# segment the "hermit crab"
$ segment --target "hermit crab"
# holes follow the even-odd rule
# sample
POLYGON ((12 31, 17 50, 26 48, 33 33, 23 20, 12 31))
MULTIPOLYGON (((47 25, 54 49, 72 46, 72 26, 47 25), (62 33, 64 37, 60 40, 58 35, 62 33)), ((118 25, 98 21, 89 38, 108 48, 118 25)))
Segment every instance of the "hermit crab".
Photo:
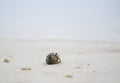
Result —
POLYGON ((60 60, 58 53, 49 53, 46 58, 46 64, 50 64, 49 65, 53 64, 57 64, 61 62, 61 58, 60 60))

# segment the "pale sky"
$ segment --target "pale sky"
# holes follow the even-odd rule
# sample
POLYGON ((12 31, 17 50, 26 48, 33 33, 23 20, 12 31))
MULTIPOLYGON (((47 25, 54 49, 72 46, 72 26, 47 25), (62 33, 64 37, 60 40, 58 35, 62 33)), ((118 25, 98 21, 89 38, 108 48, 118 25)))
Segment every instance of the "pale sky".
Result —
POLYGON ((103 39, 103 40, 107 38, 114 39, 120 39, 120 0, 0 0, 0 38, 26 38, 30 39, 49 38, 67 38, 86 39, 94 39, 98 38, 99 39, 103 39))

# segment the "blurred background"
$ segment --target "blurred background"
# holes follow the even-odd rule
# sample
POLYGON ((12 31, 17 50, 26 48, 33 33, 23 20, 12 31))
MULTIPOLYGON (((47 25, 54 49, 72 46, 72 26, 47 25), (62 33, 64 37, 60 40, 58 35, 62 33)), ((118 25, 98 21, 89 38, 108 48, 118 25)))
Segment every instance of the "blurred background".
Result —
POLYGON ((101 41, 105 40, 110 41, 120 42, 120 0, 0 0, 0 39, 32 39, 36 40, 43 39, 68 39, 87 40, 97 40, 101 41))

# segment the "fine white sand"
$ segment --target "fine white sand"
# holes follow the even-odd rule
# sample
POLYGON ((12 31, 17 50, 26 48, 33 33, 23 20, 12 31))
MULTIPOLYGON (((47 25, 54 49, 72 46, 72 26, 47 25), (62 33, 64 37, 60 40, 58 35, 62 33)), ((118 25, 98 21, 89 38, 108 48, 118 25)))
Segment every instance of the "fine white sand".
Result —
POLYGON ((30 40, 27 41, 23 40, 0 40, 0 83, 120 83, 120 43, 100 42, 76 41, 70 40, 40 40, 36 41, 30 40), (52 52, 57 52, 62 60, 63 61, 59 64, 53 65, 46 65, 45 61, 46 55, 52 52))

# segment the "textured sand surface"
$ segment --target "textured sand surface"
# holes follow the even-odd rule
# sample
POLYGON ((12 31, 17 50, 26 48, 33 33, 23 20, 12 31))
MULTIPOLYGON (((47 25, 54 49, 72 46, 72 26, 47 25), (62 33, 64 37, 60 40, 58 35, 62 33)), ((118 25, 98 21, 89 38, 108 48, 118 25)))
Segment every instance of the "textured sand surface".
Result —
POLYGON ((120 83, 120 44, 118 43, 97 42, 78 41, 68 40, 40 40, 36 41, 12 40, 0 40, 0 83, 120 83), (51 65, 46 65, 45 61, 46 55, 52 52, 56 52, 59 53, 61 58, 62 62, 61 64, 51 65))

